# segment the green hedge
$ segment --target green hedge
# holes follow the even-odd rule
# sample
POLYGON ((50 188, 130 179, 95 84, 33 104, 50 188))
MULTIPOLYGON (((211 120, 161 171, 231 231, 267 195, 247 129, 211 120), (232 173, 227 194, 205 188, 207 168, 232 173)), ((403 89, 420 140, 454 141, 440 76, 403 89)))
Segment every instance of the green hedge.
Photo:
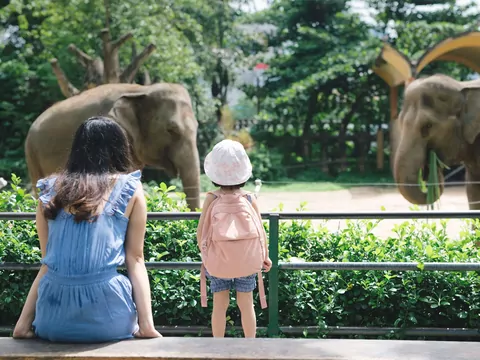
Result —
MULTIPOLYGON (((477 272, 331 271, 281 271, 279 292, 280 324, 286 326, 328 325, 333 326, 464 327, 475 328, 479 327, 480 278, 477 272)), ((293 221, 280 223, 280 261, 330 261, 479 262, 479 252, 475 245, 478 234, 469 231, 459 234, 459 239, 450 239, 446 232, 447 220, 437 224, 420 220, 406 222, 394 228, 395 235, 382 240, 371 232, 380 221, 364 221, 349 221, 343 230, 331 232, 323 225, 315 228, 310 221, 293 221)), ((150 271, 155 322, 159 325, 210 325, 211 296, 208 309, 201 308, 199 301, 199 271, 150 271)), ((197 221, 148 221, 145 253, 147 261, 200 261, 195 238, 197 221)), ((41 259, 33 221, 0 221, 0 262, 36 263, 41 259)), ((26 271, 0 271, 0 325, 14 325, 36 272, 26 271)), ((12 187, 0 193, 0 211, 35 211, 35 200, 17 185, 20 180, 14 176, 12 187)), ((159 187, 147 188, 148 211, 185 211, 185 201, 176 202, 167 196, 173 189, 162 183, 159 187)), ((266 326, 268 311, 263 311, 257 306, 258 326, 266 326)), ((238 309, 231 307, 229 324, 240 325, 238 309)))

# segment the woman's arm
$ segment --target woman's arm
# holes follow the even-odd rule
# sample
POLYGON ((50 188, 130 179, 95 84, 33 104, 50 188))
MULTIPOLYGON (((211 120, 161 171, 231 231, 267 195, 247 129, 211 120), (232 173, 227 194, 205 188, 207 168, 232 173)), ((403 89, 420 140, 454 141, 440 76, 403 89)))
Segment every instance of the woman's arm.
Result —
MULTIPOLYGON (((20 316, 13 331, 13 338, 31 338, 35 336, 32 329, 32 325, 35 315, 35 309, 38 296, 38 286, 40 281, 47 271, 47 266, 42 265, 30 289, 20 316)), ((46 248, 48 240, 48 223, 44 216, 41 206, 41 202, 39 200, 36 211, 36 224, 37 232, 40 244, 42 259, 46 256, 46 248)))
POLYGON ((200 244, 202 233, 203 225, 205 217, 205 215, 212 202, 215 198, 214 194, 208 193, 204 202, 202 210, 197 229, 197 243, 200 250, 201 248, 201 244, 200 244))
POLYGON ((146 230, 147 208, 142 186, 139 184, 135 193, 132 198, 133 204, 129 218, 129 222, 127 230, 125 247, 126 251, 126 265, 129 278, 132 283, 134 301, 137 308, 139 329, 135 336, 140 337, 160 337, 161 335, 155 330, 151 306, 151 299, 150 286, 147 272, 144 261, 144 238, 146 230))

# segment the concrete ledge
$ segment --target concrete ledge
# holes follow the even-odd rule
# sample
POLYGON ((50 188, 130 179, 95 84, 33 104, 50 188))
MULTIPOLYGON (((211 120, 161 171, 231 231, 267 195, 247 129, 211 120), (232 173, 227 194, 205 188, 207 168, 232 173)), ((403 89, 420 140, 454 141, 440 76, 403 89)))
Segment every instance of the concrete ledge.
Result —
POLYGON ((203 360, 207 359, 218 360, 222 359, 267 360, 273 359, 290 360, 406 360, 471 360, 480 358, 480 342, 459 342, 384 340, 308 339, 274 339, 260 338, 254 339, 232 338, 217 339, 211 338, 192 338, 167 337, 156 339, 137 339, 113 343, 95 344, 56 344, 35 340, 17 340, 10 338, 0 338, 0 360, 33 360, 40 359, 111 360, 151 359, 162 360, 203 360))

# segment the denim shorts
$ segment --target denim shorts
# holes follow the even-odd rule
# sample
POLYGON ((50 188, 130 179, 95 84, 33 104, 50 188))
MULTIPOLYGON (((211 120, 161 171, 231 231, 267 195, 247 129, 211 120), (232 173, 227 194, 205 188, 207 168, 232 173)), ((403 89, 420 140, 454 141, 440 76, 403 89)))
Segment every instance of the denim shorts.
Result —
POLYGON ((244 277, 229 279, 218 278, 211 275, 206 271, 206 275, 210 282, 210 289, 212 293, 235 289, 238 292, 252 292, 256 287, 256 278, 257 274, 254 274, 244 277))

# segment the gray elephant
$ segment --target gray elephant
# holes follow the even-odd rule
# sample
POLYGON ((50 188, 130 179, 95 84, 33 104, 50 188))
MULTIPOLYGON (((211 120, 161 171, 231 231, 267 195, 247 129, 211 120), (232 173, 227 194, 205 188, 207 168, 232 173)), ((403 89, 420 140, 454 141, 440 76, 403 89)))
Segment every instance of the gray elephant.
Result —
POLYGON ((83 92, 55 104, 42 113, 32 124, 27 135, 25 146, 26 159, 31 182, 34 186, 38 179, 50 175, 65 166, 75 132, 81 123, 91 116, 106 115, 114 119, 126 130, 132 145, 132 153, 136 168, 141 169, 147 165, 163 169, 171 176, 180 175, 190 210, 194 210, 199 207, 200 166, 196 140, 198 124, 192 109, 191 99, 187 91, 182 85, 162 83, 146 86, 131 84, 106 84, 83 92))
MULTIPOLYGON (((420 169, 424 169, 423 173, 425 180, 428 172, 428 150, 434 150, 441 161, 447 165, 455 165, 463 163, 466 169, 466 191, 470 209, 480 209, 480 139, 476 138, 480 132, 480 80, 460 82, 448 76, 438 74, 432 76, 415 80, 406 88, 403 105, 397 121, 395 136, 394 161, 393 171, 395 180, 399 185, 399 190, 403 197, 411 203, 423 205, 427 203, 426 195, 418 186, 418 174, 420 169), (467 182, 479 182, 475 184, 467 182)), ((443 184, 444 178, 439 167, 440 196, 443 192, 443 184)))

